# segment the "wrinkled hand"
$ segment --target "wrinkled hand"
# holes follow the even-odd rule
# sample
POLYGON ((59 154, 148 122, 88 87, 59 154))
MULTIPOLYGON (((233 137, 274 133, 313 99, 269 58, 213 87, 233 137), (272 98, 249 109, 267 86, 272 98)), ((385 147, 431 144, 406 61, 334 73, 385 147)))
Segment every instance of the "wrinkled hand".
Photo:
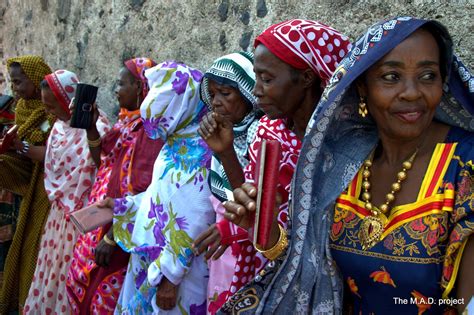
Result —
POLYGON ((111 257, 115 248, 116 247, 108 244, 102 239, 97 246, 95 250, 95 260, 96 264, 102 267, 106 267, 109 265, 111 257))
POLYGON ((233 124, 229 120, 225 118, 221 115, 215 112, 208 112, 202 119, 199 126, 198 131, 199 135, 203 138, 210 148, 213 151, 218 154, 226 151, 232 149, 233 145, 234 136, 233 135, 233 124))
POLYGON ((216 261, 225 251, 229 245, 221 245, 221 236, 215 224, 212 224, 209 228, 198 236, 193 243, 192 247, 197 256, 206 251, 205 258, 207 260, 211 258, 216 261))
POLYGON ((166 277, 163 277, 158 287, 156 294, 156 303, 159 308, 163 310, 170 310, 176 307, 177 296, 179 287, 170 282, 166 277))

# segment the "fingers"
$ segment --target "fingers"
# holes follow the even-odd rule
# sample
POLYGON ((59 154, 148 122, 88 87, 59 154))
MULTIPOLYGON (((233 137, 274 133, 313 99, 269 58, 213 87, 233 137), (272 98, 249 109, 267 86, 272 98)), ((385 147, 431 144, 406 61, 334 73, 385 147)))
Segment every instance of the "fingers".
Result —
POLYGON ((229 129, 233 129, 233 124, 230 120, 225 118, 225 117, 218 113, 214 112, 212 112, 212 117, 216 123, 220 125, 224 128, 229 129))
POLYGON ((113 209, 115 205, 115 200, 112 198, 109 197, 105 199, 100 201, 95 205, 100 208, 109 208, 113 209))
POLYGON ((247 211, 244 206, 240 204, 233 201, 227 201, 223 203, 223 205, 226 210, 225 214, 224 212, 224 217, 228 220, 235 224, 239 225, 239 224, 242 220, 243 216, 247 214, 247 211))
MULTIPOLYGON (((196 255, 200 255, 201 254, 207 249, 209 245, 215 242, 216 242, 216 238, 215 231, 216 229, 214 224, 205 231, 199 235, 192 245, 196 255)), ((218 235, 218 230, 217 233, 218 235)))
POLYGON ((255 186, 251 183, 243 183, 241 187, 247 194, 249 196, 253 198, 257 196, 257 190, 255 186))
POLYGON ((198 133, 205 139, 209 138, 214 132, 217 128, 217 124, 215 120, 212 116, 212 112, 207 114, 203 117, 201 121, 198 129, 198 133))
POLYGON ((216 260, 220 258, 224 253, 229 246, 230 245, 220 245, 216 252, 215 253, 212 257, 213 260, 216 260))
POLYGON ((239 204, 244 206, 247 210, 254 211, 255 211, 256 207, 256 204, 255 199, 257 190, 254 186, 248 183, 244 183, 241 187, 234 190, 233 193, 235 202, 239 204))
POLYGON ((72 112, 75 108, 75 104, 74 102, 75 98, 73 97, 70 102, 69 104, 69 108, 72 112))

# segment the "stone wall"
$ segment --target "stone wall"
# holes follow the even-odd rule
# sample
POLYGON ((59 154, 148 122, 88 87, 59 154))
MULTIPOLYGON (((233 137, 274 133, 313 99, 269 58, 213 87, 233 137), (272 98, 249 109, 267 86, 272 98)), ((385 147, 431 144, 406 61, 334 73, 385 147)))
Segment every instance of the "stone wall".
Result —
POLYGON ((53 69, 66 68, 78 73, 82 81, 101 86, 98 103, 110 116, 117 110, 113 92, 117 74, 123 60, 136 56, 148 56, 160 61, 167 59, 181 60, 204 71, 216 57, 237 50, 250 50, 255 36, 272 23, 295 17, 319 20, 338 29, 353 39, 372 23, 396 15, 410 15, 437 19, 447 26, 453 36, 457 52, 469 67, 474 70, 474 0, 437 1, 413 0, 397 1, 375 0, 237 0, 23 0, 0 0, 0 56, 3 60, 0 66, 0 92, 9 86, 1 80, 5 69, 5 58, 23 54, 38 54, 43 56, 53 69))

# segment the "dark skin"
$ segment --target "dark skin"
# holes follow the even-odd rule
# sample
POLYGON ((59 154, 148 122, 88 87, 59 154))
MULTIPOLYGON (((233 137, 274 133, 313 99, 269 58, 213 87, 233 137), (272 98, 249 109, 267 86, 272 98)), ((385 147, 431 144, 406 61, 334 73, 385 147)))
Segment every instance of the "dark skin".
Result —
MULTIPOLYGON (((256 75, 256 82, 253 93, 258 99, 258 105, 270 119, 287 119, 289 126, 299 139, 303 139, 306 127, 317 102, 321 97, 320 80, 311 69, 299 70, 293 68, 271 53, 265 46, 261 44, 255 48, 254 70, 256 75)), ((227 247, 220 245, 221 237, 216 227, 213 225, 199 236, 192 245, 197 255, 205 253, 205 259, 218 259, 224 252, 227 247)), ((223 165, 233 189, 239 187, 244 184, 244 175, 232 146, 232 141, 220 139, 219 143, 225 143, 227 149, 220 153, 221 160, 232 161, 232 165, 223 165)), ((275 216, 275 221, 272 227, 271 240, 278 241, 279 231, 275 216)), ((208 130, 203 135, 207 136, 219 129, 218 124, 211 125, 212 131, 208 130)))
MULTIPOLYGON (((141 81, 135 78, 125 66, 120 70, 117 82, 117 86, 115 91, 120 107, 131 111, 139 109, 140 104, 143 101, 141 81)), ((87 130, 87 138, 90 140, 97 140, 100 136, 96 124, 99 116, 99 112, 96 103, 92 106, 94 111, 91 128, 87 130)), ((90 148, 91 155, 98 169, 100 166, 100 162, 101 146, 99 145, 98 147, 90 148)))
MULTIPOLYGON (((127 68, 124 67, 120 70, 117 82, 117 86, 115 91, 120 107, 132 111, 138 109, 143 100, 142 91, 142 83, 133 76, 127 68)), ((109 265, 111 257, 115 249, 115 246, 108 244, 102 239, 97 246, 95 252, 95 261, 99 266, 106 267, 109 265)), ((88 139, 93 140, 98 139, 100 136, 96 126, 96 123, 99 116, 99 113, 96 105, 94 103, 94 114, 92 127, 87 132, 88 139)), ((101 146, 94 148, 90 148, 92 156, 98 168, 100 165, 100 160, 101 146)), ((107 199, 102 203, 104 207, 114 208, 113 199, 107 199)), ((109 239, 113 241, 113 230, 111 227, 106 234, 109 239)))
MULTIPOLYGON (((385 196, 390 190, 390 184, 395 181, 396 175, 401 169, 401 164, 418 148, 418 153, 412 168, 408 173, 407 179, 403 182, 401 191, 397 192, 395 201, 392 206, 407 204, 415 201, 435 146, 446 138, 449 129, 447 125, 433 121, 434 113, 441 100, 443 78, 441 77, 439 48, 433 36, 428 31, 418 30, 401 43, 367 71, 364 78, 358 82, 359 95, 366 98, 369 111, 377 125, 380 137, 379 154, 375 156, 371 167, 372 203, 378 206, 385 201, 385 196), (391 177, 394 181, 386 181, 391 177)), ((227 202, 224 206, 227 211, 224 217, 245 228, 249 228, 248 213, 255 210, 256 189, 247 184, 234 191, 235 202, 227 202)), ((474 260, 474 237, 470 237, 464 250, 456 283, 456 298, 463 298, 466 304, 474 293, 474 275, 470 269, 474 260)), ((272 237, 271 247, 276 244, 277 237, 272 237)), ((459 311, 464 310, 465 304, 457 306, 459 311)))
MULTIPOLYGON (((26 75, 19 64, 12 64, 9 70, 10 80, 11 78, 12 89, 14 93, 16 98, 22 98, 26 100, 41 100, 41 92, 36 86, 26 75)), ((36 146, 30 145, 28 152, 23 155, 34 161, 42 162, 44 159, 46 151, 46 146, 36 146)), ((24 146, 21 140, 17 136, 13 141, 11 149, 14 150, 23 150, 24 146)))

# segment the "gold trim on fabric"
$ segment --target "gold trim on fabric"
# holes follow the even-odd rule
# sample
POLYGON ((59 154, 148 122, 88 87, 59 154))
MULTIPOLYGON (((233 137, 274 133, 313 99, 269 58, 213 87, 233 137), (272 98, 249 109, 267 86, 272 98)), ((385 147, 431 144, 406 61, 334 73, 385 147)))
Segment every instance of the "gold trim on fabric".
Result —
POLYGON ((426 258, 406 257, 402 256, 400 257, 396 257, 389 255, 373 252, 356 249, 333 244, 330 244, 330 247, 333 249, 345 252, 353 253, 358 255, 372 257, 397 262, 406 262, 420 264, 439 264, 444 261, 444 255, 437 258, 426 258))

